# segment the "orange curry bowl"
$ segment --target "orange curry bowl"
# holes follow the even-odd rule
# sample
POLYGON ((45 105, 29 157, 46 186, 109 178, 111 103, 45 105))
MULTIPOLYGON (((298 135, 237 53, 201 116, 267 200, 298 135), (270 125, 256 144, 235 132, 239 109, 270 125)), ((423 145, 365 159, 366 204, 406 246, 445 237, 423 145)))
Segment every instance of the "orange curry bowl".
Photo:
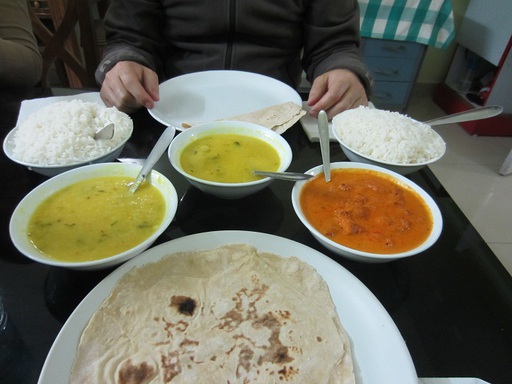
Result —
POLYGON ((363 163, 341 162, 331 164, 331 180, 326 183, 322 165, 305 172, 316 176, 312 179, 296 183, 292 191, 292 203, 297 216, 317 240, 330 251, 352 260, 371 263, 386 262, 419 254, 433 245, 439 237, 443 226, 441 213, 437 205, 428 193, 406 177, 385 168, 363 163))

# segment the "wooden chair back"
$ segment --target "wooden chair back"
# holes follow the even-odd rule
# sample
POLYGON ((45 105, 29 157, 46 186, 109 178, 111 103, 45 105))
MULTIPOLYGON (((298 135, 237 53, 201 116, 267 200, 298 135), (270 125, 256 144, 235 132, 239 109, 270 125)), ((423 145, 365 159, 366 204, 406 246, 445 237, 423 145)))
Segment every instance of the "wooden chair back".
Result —
POLYGON ((47 0, 45 1, 29 1, 29 9, 34 33, 42 44, 43 70, 41 82, 42 86, 48 86, 48 76, 50 68, 54 63, 58 66, 63 62, 66 76, 62 76, 62 72, 59 73, 61 82, 65 82, 64 86, 68 86, 72 88, 98 88, 94 74, 101 58, 101 52, 98 44, 97 25, 98 20, 93 17, 93 6, 98 6, 100 23, 106 10, 105 3, 109 0, 47 0), (54 27, 49 29, 48 22, 44 22, 46 18, 54 27))

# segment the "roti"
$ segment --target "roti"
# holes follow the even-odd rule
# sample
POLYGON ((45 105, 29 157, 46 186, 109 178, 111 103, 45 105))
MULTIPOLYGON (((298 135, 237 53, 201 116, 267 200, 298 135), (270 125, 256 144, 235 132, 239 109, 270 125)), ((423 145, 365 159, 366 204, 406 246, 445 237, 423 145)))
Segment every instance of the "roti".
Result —
POLYGON ((70 383, 230 383, 330 383, 355 384, 349 339, 340 322, 326 283, 314 268, 295 257, 284 258, 273 254, 261 252, 249 245, 233 244, 210 250, 172 254, 159 261, 133 269, 119 280, 110 295, 91 318, 81 337, 72 370, 70 383))
MULTIPOLYGON (((292 102, 283 103, 268 107, 245 114, 238 115, 225 118, 218 120, 242 121, 257 124, 268 128, 279 134, 281 134, 296 123, 306 113, 302 108, 302 106, 292 102)), ((196 124, 183 122, 182 125, 183 128, 189 128, 196 124)))

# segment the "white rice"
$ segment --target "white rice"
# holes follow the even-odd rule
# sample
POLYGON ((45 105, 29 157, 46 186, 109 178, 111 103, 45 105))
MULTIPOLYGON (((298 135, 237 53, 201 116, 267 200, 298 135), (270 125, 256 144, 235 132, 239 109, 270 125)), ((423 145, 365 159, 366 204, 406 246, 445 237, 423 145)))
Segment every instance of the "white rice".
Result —
POLYGON ((62 101, 51 104, 31 114, 18 127, 13 140, 13 157, 23 162, 41 166, 56 165, 67 165, 91 160, 107 154, 124 142, 131 136, 133 129, 133 122, 128 115, 113 108, 109 108, 94 102, 85 102, 77 99, 69 101, 62 101), (110 123, 114 123, 115 127, 113 139, 108 140, 94 140, 94 134, 110 123))
POLYGON ((442 156, 445 151, 445 143, 439 135, 428 125, 415 120, 399 113, 361 106, 341 113, 333 118, 333 128, 336 136, 344 142, 346 146, 374 160, 398 164, 412 164, 423 163, 442 156))

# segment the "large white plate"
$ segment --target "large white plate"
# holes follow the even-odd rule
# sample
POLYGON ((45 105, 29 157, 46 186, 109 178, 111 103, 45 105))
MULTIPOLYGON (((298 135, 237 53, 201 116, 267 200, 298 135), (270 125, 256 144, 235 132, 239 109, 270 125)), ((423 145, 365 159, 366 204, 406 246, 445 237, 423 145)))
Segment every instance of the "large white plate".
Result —
POLYGON ((241 243, 253 245, 258 249, 286 257, 295 256, 312 265, 323 277, 327 283, 341 320, 351 339, 355 364, 357 384, 417 384, 418 380, 413 363, 404 341, 394 323, 384 308, 372 293, 353 275, 330 258, 302 244, 273 235, 243 231, 218 231, 187 236, 162 244, 151 249, 122 265, 95 287, 70 316, 57 337, 44 364, 38 384, 52 384, 68 381, 77 346, 82 332, 90 318, 111 291, 119 279, 134 267, 158 260, 171 253, 204 249, 209 249, 229 243, 241 243))
POLYGON ((160 99, 152 109, 148 110, 152 117, 164 125, 174 125, 178 130, 183 130, 182 123, 198 123, 211 121, 251 112, 274 105, 291 101, 301 105, 302 101, 299 94, 291 87, 279 81, 269 77, 254 73, 239 71, 218 70, 193 73, 176 77, 166 81, 160 85, 160 99))

